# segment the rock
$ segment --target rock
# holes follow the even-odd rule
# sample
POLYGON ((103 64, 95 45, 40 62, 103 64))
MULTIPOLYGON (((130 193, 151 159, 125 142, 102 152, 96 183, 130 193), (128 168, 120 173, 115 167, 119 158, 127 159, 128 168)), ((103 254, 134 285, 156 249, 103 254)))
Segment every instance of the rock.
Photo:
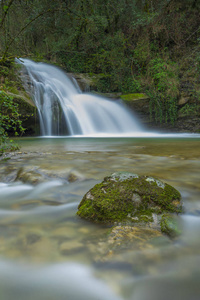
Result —
POLYGON ((25 129, 24 135, 39 135, 40 133, 40 129, 38 113, 36 108, 30 98, 29 102, 24 96, 20 94, 20 95, 14 97, 16 103, 18 104, 20 116, 20 120, 22 121, 22 125, 25 129))
POLYGON ((28 245, 31 245, 37 242, 41 239, 41 236, 37 234, 31 233, 26 236, 26 241, 28 245))
POLYGON ((72 78, 72 82, 74 77, 77 82, 79 87, 83 92, 93 91, 97 91, 98 89, 99 82, 103 79, 107 78, 107 75, 103 74, 81 73, 68 73, 68 76, 72 78))
POLYGON ((125 172, 119 172, 111 174, 113 175, 104 178, 103 182, 96 185, 86 193, 78 207, 78 215, 83 218, 97 223, 114 224, 121 222, 127 224, 142 224, 147 223, 154 224, 155 228, 159 223, 159 217, 164 213, 178 213, 182 212, 181 197, 180 193, 176 189, 156 178, 148 176, 140 176, 136 174, 125 172))
POLYGON ((186 104, 190 99, 186 97, 181 97, 178 102, 178 105, 181 106, 186 104))
POLYGON ((48 181, 46 180, 48 179, 44 177, 42 173, 41 175, 36 167, 28 169, 26 168, 20 168, 17 174, 15 181, 21 181, 25 183, 36 184, 37 184, 48 181))
POLYGON ((121 251, 123 249, 138 250, 151 249, 153 248, 151 242, 152 239, 157 238, 162 236, 160 232, 160 231, 154 229, 148 228, 140 228, 132 226, 114 226, 111 231, 107 238, 107 241, 105 241, 105 245, 107 245, 107 252, 110 256, 110 251, 114 252, 113 253, 121 251))
POLYGON ((147 99, 149 98, 146 94, 142 93, 132 93, 134 94, 129 94, 121 95, 120 98, 126 102, 131 102, 147 99))
POLYGON ((144 123, 149 122, 150 118, 150 108, 149 104, 150 100, 148 96, 146 94, 140 93, 133 93, 135 94, 131 94, 121 95, 120 97, 126 105, 136 113, 139 117, 142 123, 144 123))
POLYGON ((106 93, 93 91, 92 93, 95 95, 100 96, 106 98, 108 98, 112 100, 119 100, 120 96, 121 98, 122 93, 118 92, 114 92, 106 93))
MULTIPOLYGON (((152 239, 161 236, 161 233, 157 230, 156 230, 149 228, 140 228, 132 226, 114 226, 108 236, 108 242, 109 244, 114 246, 118 245, 122 244, 121 245, 125 246, 125 244, 130 244, 131 246, 134 241, 134 248, 136 248, 136 243, 143 248, 143 244, 152 239)), ((144 246, 145 249, 145 244, 144 246)))
POLYGON ((66 231, 66 226, 60 226, 58 227, 57 227, 53 230, 51 234, 52 234, 52 238, 55 239, 65 239, 63 240, 67 239, 71 240, 72 239, 76 236, 76 232, 73 227, 68 227, 66 231))
POLYGON ((67 177, 68 182, 73 183, 71 182, 79 181, 83 181, 85 179, 84 176, 76 171, 73 171, 72 173, 71 171, 67 177))
MULTIPOLYGON (((3 163, 0 167, 0 181, 7 182, 12 182, 19 181, 35 185, 41 183, 47 182, 53 180, 58 180, 65 183, 72 183, 77 181, 81 181, 85 180, 85 177, 80 173, 75 170, 74 171, 64 170, 63 171, 53 170, 51 168, 47 169, 41 168, 37 166, 31 165, 23 165, 25 166, 19 168, 15 167, 12 164, 8 165, 10 164, 3 165, 3 163)), ((26 152, 15 152, 13 153, 9 153, 9 157, 3 157, 7 159, 13 158, 11 159, 17 159, 17 160, 24 157, 25 153, 26 152)), ((44 155, 41 153, 36 153, 36 156, 40 155, 44 155)), ((34 157, 32 152, 29 157, 34 157)))
POLYGON ((167 214, 164 214, 161 219, 160 223, 161 229, 162 232, 173 238, 174 238, 180 235, 181 234, 181 230, 177 221, 175 217, 171 215, 167 214))
POLYGON ((147 227, 142 227, 126 225, 118 225, 114 226, 108 230, 107 234, 96 243, 89 242, 87 245, 96 262, 107 262, 112 261, 116 263, 117 261, 126 262, 128 257, 131 257, 131 253, 137 251, 141 252, 154 249, 163 242, 168 245, 170 243, 170 239, 163 236, 160 230, 154 229, 147 227), (126 251, 126 256, 121 255, 124 250, 126 251))
POLYGON ((22 182, 31 184, 35 185, 41 183, 47 182, 51 180, 59 180, 63 182, 68 183, 68 181, 66 177, 66 174, 57 174, 53 172, 50 170, 40 169, 39 167, 33 166, 24 166, 19 169, 16 176, 15 181, 22 181, 22 182))
POLYGON ((77 241, 67 241, 69 242, 65 242, 60 245, 60 251, 62 255, 64 255, 75 254, 83 251, 84 247, 84 246, 81 242, 77 241))
POLYGON ((150 108, 150 100, 148 96, 146 94, 142 93, 135 93, 131 94, 121 95, 120 97, 123 102, 128 108, 132 110, 134 114, 136 114, 139 119, 141 123, 146 125, 149 127, 151 127, 152 119, 151 121, 150 108))
MULTIPOLYGON (((14 99, 15 104, 18 106, 18 110, 20 115, 20 119, 25 130, 23 135, 38 135, 40 132, 39 124, 39 120, 37 110, 33 102, 30 97, 25 91, 19 90, 12 88, 12 92, 6 91, 6 94, 14 99)), ((14 133, 12 129, 12 127, 9 132, 10 134, 14 133)))
POLYGON ((18 171, 17 168, 9 165, 7 166, 8 165, 4 166, 2 167, 4 168, 0 168, 0 181, 5 182, 5 183, 12 182, 16 180, 18 171))

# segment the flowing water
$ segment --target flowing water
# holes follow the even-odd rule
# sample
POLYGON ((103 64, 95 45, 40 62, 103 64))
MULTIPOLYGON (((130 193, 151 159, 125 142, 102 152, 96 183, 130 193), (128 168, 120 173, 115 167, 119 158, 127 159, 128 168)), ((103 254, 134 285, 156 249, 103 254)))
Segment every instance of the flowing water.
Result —
POLYGON ((0 162, 0 295, 2 300, 37 300, 63 299, 74 300, 162 300, 192 300, 200 299, 200 238, 200 137, 184 138, 177 134, 177 138, 41 138, 27 138, 18 140, 21 146, 20 152, 6 155, 9 160, 0 162), (85 193, 106 176, 115 171, 129 171, 140 174, 148 174, 155 176, 172 185, 181 192, 185 213, 177 218, 182 230, 181 236, 173 240, 150 228, 119 228, 112 232, 110 228, 85 221, 76 216, 77 207, 85 193))
POLYGON ((16 61, 22 65, 22 77, 26 89, 30 94, 38 110, 40 121, 41 135, 45 136, 64 135, 100 135, 104 136, 105 134, 118 135, 124 134, 129 135, 142 132, 142 129, 136 119, 131 112, 118 101, 111 101, 102 97, 87 93, 82 93, 75 80, 76 79, 71 80, 64 71, 52 65, 41 63, 36 63, 27 59, 17 59, 16 61))
POLYGON ((68 137, 31 138, 19 139, 21 150, 4 156, 0 164, 0 299, 5 300, 48 300, 148 300, 193 300, 200 299, 200 272, 199 268, 200 258, 200 185, 199 181, 200 169, 200 137, 196 135, 161 135, 144 131, 130 112, 119 103, 92 95, 81 93, 77 86, 58 68, 44 64, 38 64, 28 60, 23 60, 25 84, 37 106, 40 119, 42 136, 68 135, 68 137), (120 226, 113 228, 84 221, 76 215, 78 205, 86 192, 106 176, 117 171, 126 171, 155 176, 177 188, 181 192, 185 214, 176 217, 182 231, 181 235, 173 240, 150 227, 120 226), (105 138, 95 138, 90 136, 108 136, 105 138), (124 138, 119 138, 107 137, 117 135, 124 138), (135 136, 135 138, 125 138, 125 136, 135 136))

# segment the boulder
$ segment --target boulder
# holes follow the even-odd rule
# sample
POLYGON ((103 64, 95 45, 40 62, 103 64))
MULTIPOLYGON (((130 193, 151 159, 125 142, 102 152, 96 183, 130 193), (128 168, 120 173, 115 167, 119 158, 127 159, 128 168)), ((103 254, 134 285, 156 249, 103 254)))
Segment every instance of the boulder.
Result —
POLYGON ((163 214, 160 222, 161 230, 164 233, 172 238, 174 238, 180 235, 181 233, 181 229, 178 221, 173 215, 167 214, 163 214))
POLYGON ((148 96, 146 94, 142 93, 133 93, 131 94, 125 94, 120 96, 120 98, 127 107, 133 111, 137 115, 140 120, 141 123, 146 125, 149 127, 150 127, 152 126, 152 122, 150 112, 150 100, 148 96))
POLYGON ((67 73, 74 83, 76 86, 76 82, 78 83, 78 87, 84 92, 95 91, 99 90, 98 87, 100 83, 101 80, 106 79, 108 75, 103 74, 85 73, 67 73), (76 81, 75 83, 73 79, 73 77, 76 81))
POLYGON ((121 223, 128 224, 139 224, 150 223, 158 227, 160 226, 160 222, 161 216, 165 213, 175 213, 177 214, 182 212, 181 195, 175 188, 166 183, 165 183, 158 179, 150 176, 140 176, 134 173, 122 172, 117 172, 107 177, 100 183, 96 185, 85 194, 78 207, 78 215, 83 218, 98 223, 111 224, 117 224, 121 223))

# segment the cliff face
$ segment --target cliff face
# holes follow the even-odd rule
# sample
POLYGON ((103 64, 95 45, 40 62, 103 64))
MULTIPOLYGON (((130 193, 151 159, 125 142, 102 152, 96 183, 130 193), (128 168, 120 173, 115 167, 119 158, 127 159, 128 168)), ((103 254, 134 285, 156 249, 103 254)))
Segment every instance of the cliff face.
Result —
MULTIPOLYGON (((200 133, 200 103, 194 91, 199 82, 195 82, 191 79, 185 78, 181 81, 179 96, 177 100, 177 108, 178 112, 177 117, 173 124, 169 122, 167 123, 160 123, 153 120, 154 111, 151 111, 151 100, 146 94, 142 93, 127 94, 123 95, 120 93, 98 93, 96 83, 97 85, 99 79, 98 76, 90 76, 87 74, 70 74, 77 82, 77 84, 83 92, 90 92, 97 93, 107 98, 115 99, 121 99, 127 107, 134 111, 143 125, 148 129, 157 130, 164 132, 183 132, 200 133)), ((21 92, 17 94, 12 94, 19 106, 23 127, 26 128, 25 135, 39 135, 40 132, 39 127, 39 121, 37 111, 33 103, 28 95, 21 92)))
MULTIPOLYGON (((28 95, 24 92, 20 91, 21 92, 15 93, 7 92, 8 95, 12 97, 14 101, 17 105, 18 106, 18 110, 24 131, 23 136, 33 136, 38 135, 40 134, 40 130, 39 121, 37 110, 34 104, 28 95)), ((13 136, 14 132, 11 128, 8 133, 13 136)))
POLYGON ((178 113, 177 120, 173 124, 168 122, 169 123, 160 123, 152 120, 150 109, 150 99, 143 94, 136 94, 135 98, 133 93, 130 95, 121 96, 121 97, 127 106, 136 113, 139 119, 146 128, 160 130, 164 132, 183 132, 200 133, 200 106, 195 103, 194 99, 190 98, 187 102, 183 103, 181 97, 177 105, 178 113), (126 99, 127 96, 129 96, 129 100, 126 99), (141 95, 140 99, 137 95, 141 95))
MULTIPOLYGON (((88 74, 69 74, 71 77, 75 78, 80 88, 83 92, 91 92, 99 94, 107 98, 115 99, 121 99, 127 107, 134 111, 143 125, 150 130, 155 130, 163 132, 183 132, 200 133, 200 103, 197 92, 200 85, 200 82, 192 77, 184 76, 181 78, 180 83, 179 95, 177 101, 177 112, 178 110, 177 118, 172 125, 169 121, 168 123, 162 122, 164 123, 157 122, 152 118, 155 113, 151 108, 151 99, 144 93, 135 93, 122 95, 121 93, 98 93, 98 81, 102 77, 88 74)), ((29 95, 25 91, 17 75, 7 82, 11 85, 5 85, 7 78, 2 76, 1 79, 1 89, 14 99, 14 101, 18 104, 20 116, 22 123, 22 125, 25 129, 24 135, 32 136, 40 134, 39 121, 37 110, 29 95)), ((10 132, 12 136, 12 129, 10 132)))
MULTIPOLYGON (((144 94, 136 94, 134 99, 134 94, 131 94, 132 100, 129 95, 121 96, 117 95, 110 93, 112 94, 105 94, 103 95, 110 98, 115 99, 120 97, 127 107, 134 111, 138 117, 141 123, 148 129, 158 130, 164 132, 183 132, 200 133, 200 114, 199 107, 194 103, 190 103, 180 104, 178 107, 178 117, 174 124, 168 123, 161 123, 153 121, 152 120, 150 112, 150 99, 144 94), (125 96, 129 96, 127 101, 125 96)), ((40 132, 39 127, 39 121, 37 111, 35 106, 31 104, 25 99, 17 95, 13 95, 14 99, 18 103, 19 107, 19 111, 21 115, 22 124, 25 129, 25 135, 39 135, 40 132)))
POLYGON ((39 119, 36 107, 25 99, 23 98, 14 96, 15 101, 18 103, 19 111, 21 116, 20 118, 22 122, 22 124, 25 129, 23 136, 31 136, 40 135, 40 130, 39 119))
MULTIPOLYGON (((1 92, 11 101, 8 101, 8 105, 16 106, 17 111, 19 115, 18 116, 22 126, 24 129, 23 136, 38 135, 40 134, 39 126, 39 122, 37 110, 29 94, 25 91, 19 74, 17 65, 13 61, 9 66, 0 66, 0 94, 1 92)), ((8 127, 6 130, 9 136, 15 135, 15 130, 14 125, 8 127)), ((12 119, 12 116, 10 112, 4 108, 1 112, 3 116, 12 119)), ((4 100, 0 97, 0 103, 4 100)), ((23 133, 18 132, 19 135, 23 133)), ((0 126, 1 128, 1 123, 0 126)))
POLYGON ((153 120, 154 111, 151 111, 151 101, 149 97, 144 93, 135 93, 122 95, 121 93, 98 93, 96 84, 98 84, 98 76, 95 77, 95 79, 87 74, 73 74, 73 76, 76 80, 82 91, 89 91, 97 93, 105 97, 113 99, 121 99, 125 104, 129 108, 135 112, 139 119, 142 124, 148 129, 152 129, 159 130, 163 132, 183 132, 200 133, 200 102, 197 96, 196 92, 198 86, 200 86, 200 82, 195 81, 193 78, 185 77, 180 81, 179 95, 177 101, 177 118, 172 125, 170 122, 166 123, 160 123, 153 120))

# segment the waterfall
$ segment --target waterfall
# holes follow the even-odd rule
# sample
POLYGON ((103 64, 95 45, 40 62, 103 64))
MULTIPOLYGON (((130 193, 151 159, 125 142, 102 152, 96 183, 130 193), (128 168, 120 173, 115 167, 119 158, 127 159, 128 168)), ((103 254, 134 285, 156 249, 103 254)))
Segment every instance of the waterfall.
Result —
POLYGON ((112 136, 121 135, 130 136, 136 133, 141 133, 142 131, 141 127, 133 114, 119 101, 109 100, 105 98, 88 93, 82 93, 76 82, 74 83, 63 70, 55 66, 43 63, 37 63, 27 59, 17 59, 16 61, 22 65, 22 70, 24 85, 27 91, 31 96, 38 110, 40 121, 41 134, 44 136, 50 136, 67 135, 74 136, 78 135, 85 136, 112 136))

